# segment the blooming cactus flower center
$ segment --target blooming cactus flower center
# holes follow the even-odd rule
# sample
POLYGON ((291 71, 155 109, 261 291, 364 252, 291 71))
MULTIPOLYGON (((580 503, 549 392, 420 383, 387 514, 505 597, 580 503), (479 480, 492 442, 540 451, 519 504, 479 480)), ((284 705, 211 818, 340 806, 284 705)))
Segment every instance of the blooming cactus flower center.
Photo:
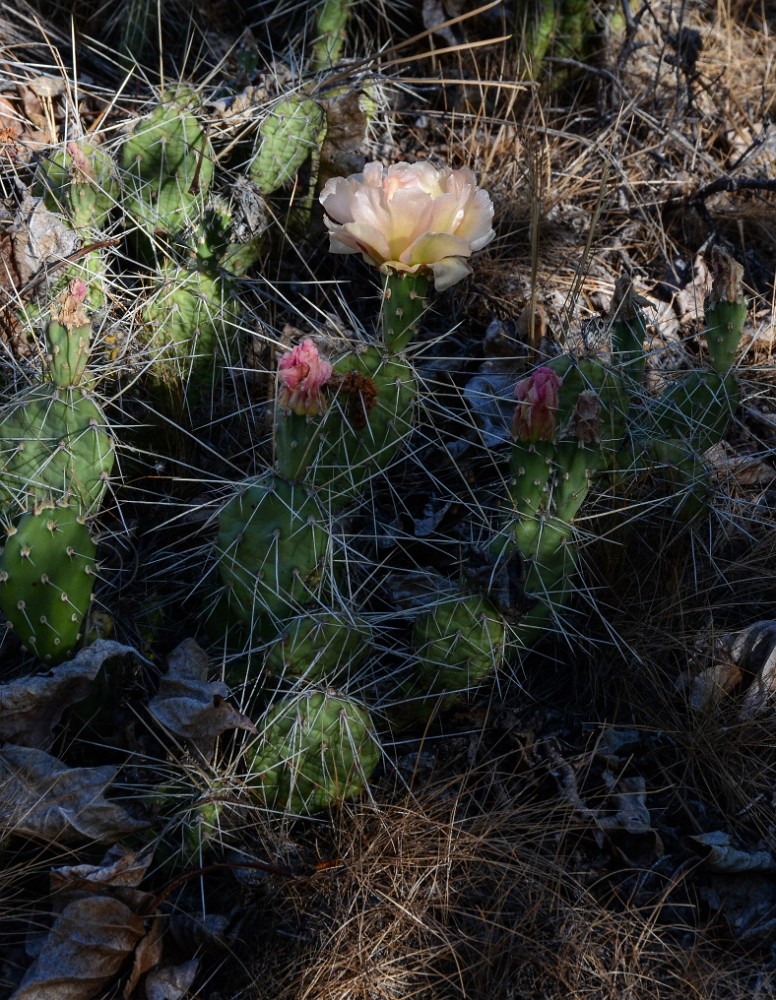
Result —
POLYGON ((478 188, 473 172, 468 169, 437 168, 427 162, 395 164, 386 169, 378 161, 366 164, 362 173, 329 179, 323 189, 320 200, 327 214, 325 221, 329 230, 331 251, 337 253, 359 253, 384 273, 431 274, 438 290, 449 287, 471 273, 465 258, 486 245, 495 236, 492 227, 493 205, 487 192, 478 188))

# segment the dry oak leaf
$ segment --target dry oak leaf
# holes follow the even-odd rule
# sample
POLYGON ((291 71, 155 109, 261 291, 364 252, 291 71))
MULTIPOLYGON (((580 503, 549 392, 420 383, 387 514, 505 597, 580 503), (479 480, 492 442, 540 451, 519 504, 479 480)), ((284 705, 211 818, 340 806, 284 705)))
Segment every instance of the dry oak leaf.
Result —
POLYGON ((119 900, 106 897, 88 897, 69 903, 55 921, 38 955, 10 1000, 91 1000, 114 978, 146 934, 145 921, 119 900))
POLYGON ((149 710, 156 720, 174 735, 190 740, 207 760, 213 755, 218 737, 227 729, 240 728, 255 732, 255 724, 226 700, 229 688, 221 682, 208 681, 209 657, 193 639, 186 639, 169 655, 167 672, 161 680, 158 693, 149 704, 149 710))
POLYGON ((104 793, 116 776, 116 768, 109 766, 70 768, 58 759, 37 749, 10 745, 0 750, 0 832, 38 839, 53 843, 65 843, 85 840, 111 843, 130 833, 146 828, 150 821, 136 818, 120 805, 107 799, 104 793))
POLYGON ((105 662, 114 657, 126 655, 137 655, 133 648, 110 640, 98 640, 90 646, 80 651, 71 659, 43 674, 23 677, 0 686, 0 740, 16 744, 44 749, 52 743, 52 732, 66 708, 82 700, 89 694, 92 682, 105 662))

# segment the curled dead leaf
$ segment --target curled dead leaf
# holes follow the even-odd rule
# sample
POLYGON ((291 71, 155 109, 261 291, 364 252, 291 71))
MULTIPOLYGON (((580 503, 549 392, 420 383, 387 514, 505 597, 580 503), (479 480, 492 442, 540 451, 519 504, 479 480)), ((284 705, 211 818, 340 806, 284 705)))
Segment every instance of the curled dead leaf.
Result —
POLYGON ((130 833, 146 828, 149 821, 135 817, 119 804, 106 798, 105 792, 117 775, 113 766, 70 768, 59 760, 35 748, 7 746, 0 751, 0 832, 52 842, 65 843, 82 840, 111 843, 130 833))
POLYGON ((218 737, 227 729, 240 728, 255 732, 255 726, 252 721, 227 701, 228 687, 220 682, 207 680, 209 661, 207 655, 193 639, 186 639, 170 654, 167 672, 161 680, 158 693, 149 704, 149 710, 157 721, 173 734, 191 741, 206 759, 212 759, 218 737))
POLYGON ((0 686, 0 740, 15 744, 43 749, 49 747, 53 739, 52 731, 68 707, 81 701, 89 694, 92 682, 105 662, 113 657, 136 654, 133 648, 110 640, 99 640, 90 646, 80 651, 71 659, 43 674, 23 677, 0 686))
POLYGON ((10 1000, 90 1000, 117 975, 146 933, 144 920, 121 901, 107 897, 88 897, 71 902, 56 919, 38 955, 10 1000))

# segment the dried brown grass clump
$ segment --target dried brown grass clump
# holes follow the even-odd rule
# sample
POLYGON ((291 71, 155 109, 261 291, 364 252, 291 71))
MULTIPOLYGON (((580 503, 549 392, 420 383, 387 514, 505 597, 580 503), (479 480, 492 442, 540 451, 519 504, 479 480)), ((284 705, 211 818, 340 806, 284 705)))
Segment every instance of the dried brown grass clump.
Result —
POLYGON ((287 1000, 391 1000, 395 998, 570 998, 668 1000, 746 996, 749 971, 744 963, 705 937, 678 872, 675 878, 654 878, 649 892, 629 877, 610 879, 590 856, 583 830, 566 805, 536 801, 536 778, 523 782, 522 793, 497 761, 465 776, 403 793, 391 800, 356 804, 341 818, 332 848, 337 861, 310 879, 277 887, 265 912, 266 930, 255 943, 254 984, 239 995, 287 1000))

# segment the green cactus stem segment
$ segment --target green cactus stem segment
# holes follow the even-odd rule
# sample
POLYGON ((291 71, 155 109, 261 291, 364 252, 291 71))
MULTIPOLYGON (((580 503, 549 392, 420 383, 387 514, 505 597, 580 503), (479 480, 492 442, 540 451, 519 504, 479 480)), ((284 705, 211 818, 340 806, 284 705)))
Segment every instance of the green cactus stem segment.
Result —
POLYGON ((648 304, 647 300, 637 295, 629 278, 624 276, 616 282, 615 289, 609 311, 609 320, 611 325, 612 365, 619 375, 623 376, 633 388, 639 387, 643 381, 646 365, 646 356, 644 345, 648 337, 647 327, 641 307, 648 304))
POLYGON ((316 38, 313 45, 310 67, 313 73, 332 68, 340 60, 347 34, 347 27, 353 0, 325 0, 320 8, 316 22, 316 38))
POLYGON ((9 405, 0 415, 0 504, 10 508, 12 515, 25 511, 36 504, 63 501, 74 503, 80 511, 87 512, 96 508, 105 492, 114 461, 113 441, 106 428, 105 418, 96 402, 81 389, 60 389, 50 384, 35 387, 9 405))
POLYGON ((219 517, 218 552, 218 568, 230 598, 230 613, 252 629, 266 627, 268 618, 275 635, 287 618, 316 597, 329 538, 323 511, 304 487, 288 483, 278 477, 266 475, 250 482, 224 506, 219 517))
POLYGON ((417 658, 417 674, 421 689, 430 694, 451 696, 445 701, 450 704, 458 694, 464 693, 481 684, 502 665, 506 641, 506 627, 502 615, 485 599, 475 595, 453 594, 420 615, 415 624, 414 641, 417 658))
POLYGON ((247 749, 248 786, 264 806, 300 815, 314 814, 363 792, 380 758, 380 748, 373 734, 373 726, 366 710, 350 700, 327 693, 314 691, 280 701, 265 718, 261 742, 247 749))
POLYGON ((75 649, 81 636, 82 624, 89 608, 96 575, 96 547, 83 520, 69 507, 35 509, 27 513, 11 528, 0 557, 0 607, 25 646, 46 663, 54 665, 68 658, 75 649))
POLYGON ((721 374, 728 372, 738 350, 747 312, 747 305, 742 289, 743 267, 716 245, 712 251, 711 269, 712 273, 712 287, 705 304, 706 340, 713 367, 721 374))
POLYGON ((258 151, 249 169, 249 176, 263 195, 271 194, 295 178, 297 172, 311 155, 317 156, 326 133, 326 119, 323 110, 317 102, 308 97, 297 95, 280 101, 273 107, 259 129, 259 146, 258 151))
POLYGON ((337 675, 355 667, 369 654, 372 635, 370 627, 362 620, 350 620, 340 613, 320 612, 298 616, 284 623, 282 635, 271 645, 267 655, 265 666, 268 671, 278 676, 301 678, 313 683, 332 683, 337 675))
POLYGON ((383 295, 382 312, 382 336, 385 347, 390 353, 399 353, 405 349, 417 332, 420 319, 427 306, 426 298, 429 281, 424 275, 399 272, 391 272, 386 276, 383 295))
POLYGON ((174 233, 182 230, 199 215, 214 174, 213 152, 205 131, 195 116, 187 107, 193 96, 184 90, 171 102, 160 106, 146 119, 141 121, 122 148, 121 157, 128 197, 126 201, 128 210, 146 233, 174 233))

